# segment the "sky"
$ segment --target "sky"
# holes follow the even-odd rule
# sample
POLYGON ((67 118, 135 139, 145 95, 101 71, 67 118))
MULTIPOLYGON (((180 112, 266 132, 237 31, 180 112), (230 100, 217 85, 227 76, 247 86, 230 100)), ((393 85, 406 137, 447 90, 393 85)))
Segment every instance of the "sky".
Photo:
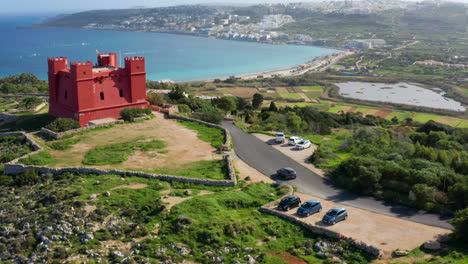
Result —
MULTIPOLYGON (((185 4, 215 4, 222 3, 231 4, 235 3, 242 4, 252 4, 264 2, 280 2, 285 3, 294 2, 321 1, 319 0, 129 0, 48 0, 2 0, 2 6, 0 10, 0 14, 5 15, 27 14, 38 13, 68 13, 86 10, 99 9, 124 8, 139 7, 143 6, 148 7, 167 6, 185 4)), ((452 1, 464 2, 468 2, 468 0, 454 0, 452 1)))

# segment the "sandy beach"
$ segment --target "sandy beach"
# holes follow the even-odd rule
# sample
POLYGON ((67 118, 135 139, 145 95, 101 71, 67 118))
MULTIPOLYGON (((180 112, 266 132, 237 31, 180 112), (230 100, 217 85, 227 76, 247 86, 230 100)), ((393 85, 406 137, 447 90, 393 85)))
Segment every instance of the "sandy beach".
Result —
POLYGON ((351 51, 344 51, 335 55, 319 58, 313 60, 304 64, 289 68, 282 69, 271 71, 262 72, 243 75, 237 76, 240 78, 245 80, 261 78, 276 77, 274 76, 283 77, 294 76, 301 75, 308 72, 313 71, 323 71, 331 67, 341 60, 345 58, 355 54, 355 52, 351 51))

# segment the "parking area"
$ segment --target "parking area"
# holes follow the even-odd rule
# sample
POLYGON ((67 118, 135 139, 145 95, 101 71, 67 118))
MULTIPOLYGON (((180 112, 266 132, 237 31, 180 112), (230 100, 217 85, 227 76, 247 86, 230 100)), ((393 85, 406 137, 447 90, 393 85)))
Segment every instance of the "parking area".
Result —
MULTIPOLYGON (((310 195, 298 194, 302 202, 313 199, 318 200, 322 203, 323 208, 322 212, 306 217, 301 217, 296 214, 297 208, 292 209, 287 212, 280 212, 294 217, 305 223, 326 228, 339 233, 343 235, 374 246, 383 250, 384 257, 390 256, 392 252, 397 249, 402 250, 412 250, 427 241, 435 240, 452 232, 449 230, 443 229, 400 219, 375 213, 360 209, 328 201, 310 195), (327 211, 336 206, 341 206, 347 208, 349 216, 347 220, 338 223, 332 226, 324 225, 321 221, 323 216, 327 211)), ((266 205, 266 208, 276 210, 276 203, 266 205)))
POLYGON ((255 133, 251 135, 253 135, 264 142, 270 145, 281 152, 302 165, 310 170, 315 173, 324 178, 324 171, 320 169, 315 167, 315 166, 307 160, 313 154, 317 147, 316 145, 312 144, 313 145, 309 148, 301 150, 298 150, 293 147, 288 145, 287 142, 280 144, 275 143, 274 137, 263 134, 255 133))

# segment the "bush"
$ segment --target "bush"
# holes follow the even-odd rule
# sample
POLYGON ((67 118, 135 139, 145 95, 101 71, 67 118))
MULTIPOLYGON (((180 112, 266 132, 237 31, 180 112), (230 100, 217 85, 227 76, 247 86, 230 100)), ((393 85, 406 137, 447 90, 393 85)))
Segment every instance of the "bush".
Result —
POLYGON ((189 106, 185 104, 179 104, 178 107, 180 113, 187 113, 191 112, 191 110, 189 106))
POLYGON ((151 105, 158 106, 162 105, 166 102, 165 101, 161 94, 153 93, 149 93, 147 96, 147 100, 151 105))
POLYGON ((455 217, 449 222, 455 227, 455 233, 458 239, 465 240, 463 241, 468 241, 468 207, 464 209, 459 211, 455 213, 455 217))
POLYGON ((147 115, 151 114, 151 109, 147 108, 148 109, 136 108, 124 108, 120 113, 121 116, 124 121, 129 122, 134 122, 134 119, 138 117, 140 117, 146 114, 147 115))
POLYGON ((37 183, 39 179, 37 170, 32 169, 25 171, 25 172, 14 177, 14 184, 18 186, 32 185, 37 183))
POLYGON ((78 121, 72 119, 66 118, 58 118, 53 121, 47 126, 48 129, 58 133, 63 132, 74 129, 80 128, 80 125, 78 121))
POLYGON ((203 112, 197 113, 196 118, 197 118, 203 121, 215 124, 219 124, 224 119, 224 115, 221 113, 217 111, 205 111, 207 112, 203 112))

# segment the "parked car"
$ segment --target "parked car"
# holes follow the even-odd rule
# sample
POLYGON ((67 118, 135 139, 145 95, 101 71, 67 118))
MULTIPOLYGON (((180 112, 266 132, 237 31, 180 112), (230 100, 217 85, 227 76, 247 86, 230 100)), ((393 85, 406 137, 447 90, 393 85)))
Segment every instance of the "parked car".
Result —
POLYGON ((278 170, 277 171, 277 176, 278 176, 286 180, 291 180, 296 178, 297 176, 296 171, 294 169, 290 168, 282 168, 278 170))
POLYGON ((289 138, 288 145, 295 146, 301 141, 303 140, 299 137, 293 136, 289 138))
POLYGON ((299 150, 309 148, 313 145, 312 144, 310 140, 302 140, 296 144, 296 149, 301 149, 299 150))
POLYGON ((284 211, 288 211, 292 208, 294 208, 300 206, 301 202, 300 198, 296 195, 289 195, 287 196, 281 200, 278 206, 278 209, 284 211))
POLYGON ((342 207, 335 207, 327 212, 323 217, 322 222, 326 224, 330 224, 333 225, 336 223, 347 219, 348 215, 348 213, 346 209, 342 207))
POLYGON ((284 143, 285 141, 285 134, 280 132, 276 134, 275 138, 275 142, 278 143, 284 143))
POLYGON ((319 212, 322 210, 322 206, 320 202, 316 200, 309 200, 302 204, 300 208, 298 208, 297 213, 300 216, 306 217, 311 215, 312 214, 319 212))

